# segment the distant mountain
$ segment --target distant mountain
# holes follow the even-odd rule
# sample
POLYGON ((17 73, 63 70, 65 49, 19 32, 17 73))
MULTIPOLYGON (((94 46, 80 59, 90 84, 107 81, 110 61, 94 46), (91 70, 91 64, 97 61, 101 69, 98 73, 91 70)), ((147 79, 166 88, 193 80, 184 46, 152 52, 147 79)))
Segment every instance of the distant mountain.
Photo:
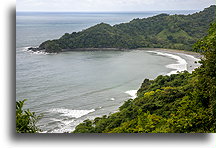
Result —
POLYGON ((49 40, 44 42, 37 48, 28 48, 34 51, 43 50, 47 52, 59 52, 67 50, 73 50, 79 48, 117 48, 121 49, 152 48, 168 48, 190 50, 192 49, 192 45, 200 38, 205 36, 211 22, 215 21, 215 12, 216 6, 214 4, 200 12, 188 15, 176 15, 160 14, 152 17, 140 19, 134 19, 128 23, 124 23, 112 26, 108 24, 102 23, 96 25, 80 32, 66 33, 60 38, 56 40, 49 40))

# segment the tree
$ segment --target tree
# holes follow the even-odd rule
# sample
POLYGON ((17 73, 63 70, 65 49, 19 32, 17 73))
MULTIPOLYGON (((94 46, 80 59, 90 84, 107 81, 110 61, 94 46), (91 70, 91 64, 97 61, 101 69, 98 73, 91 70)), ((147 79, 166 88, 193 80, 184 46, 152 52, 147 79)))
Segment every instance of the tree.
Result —
POLYGON ((199 62, 202 64, 200 68, 196 70, 196 74, 198 75, 198 80, 195 90, 196 88, 196 92, 195 95, 199 101, 201 101, 203 105, 210 108, 213 118, 212 122, 214 123, 214 127, 213 128, 215 133, 216 129, 216 125, 215 121, 216 113, 216 98, 215 100, 216 95, 215 90, 216 92, 216 78, 215 80, 216 72, 215 74, 216 66, 216 22, 212 23, 214 24, 211 24, 208 35, 202 39, 197 42, 194 46, 194 50, 199 51, 204 55, 204 58, 199 62))
POLYGON ((35 112, 31 112, 29 109, 25 110, 23 110, 23 108, 24 102, 27 100, 22 100, 24 101, 16 101, 16 132, 19 133, 36 133, 40 131, 40 129, 35 125, 37 121, 41 118, 41 115, 37 116, 36 114, 35 116, 35 112))

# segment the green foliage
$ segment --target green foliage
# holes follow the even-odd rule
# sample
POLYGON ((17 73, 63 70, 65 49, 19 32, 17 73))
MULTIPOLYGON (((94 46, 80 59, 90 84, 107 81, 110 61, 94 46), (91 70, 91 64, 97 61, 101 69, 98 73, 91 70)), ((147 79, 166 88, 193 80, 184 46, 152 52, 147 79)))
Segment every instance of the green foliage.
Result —
POLYGON ((143 48, 149 47, 150 48, 171 48, 178 49, 191 50, 192 45, 200 38, 204 37, 208 29, 209 25, 215 18, 215 4, 201 12, 190 15, 174 15, 162 14, 155 16, 147 18, 139 19, 134 19, 128 23, 124 23, 112 26, 108 24, 102 23, 89 28, 80 32, 74 32, 71 34, 67 33, 57 40, 48 41, 44 42, 40 45, 38 50, 44 50, 47 52, 60 52, 65 49, 71 50, 77 48, 124 48, 128 49, 143 48))
POLYGON ((203 133, 216 132, 215 122, 216 112, 215 94, 216 86, 215 75, 216 63, 215 59, 216 51, 216 23, 213 23, 210 28, 207 36, 197 42, 194 46, 194 50, 200 51, 204 56, 200 63, 203 64, 191 74, 186 71, 168 76, 159 76, 153 80, 145 79, 137 93, 137 98, 128 100, 119 108, 119 112, 106 116, 95 118, 94 121, 90 121, 82 123, 76 127, 74 133, 90 132, 93 133, 203 133))
POLYGON ((38 133, 36 132, 41 131, 36 127, 35 123, 39 120, 41 116, 36 116, 34 112, 30 112, 30 110, 23 110, 23 108, 24 102, 27 100, 22 100, 24 101, 17 101, 16 104, 16 132, 19 133, 38 133))
POLYGON ((52 53, 56 53, 61 52, 61 49, 59 45, 56 41, 57 40, 53 40, 51 41, 49 40, 45 42, 40 45, 39 48, 42 48, 39 50, 45 50, 45 52, 52 53))
POLYGON ((209 30, 209 34, 205 37, 197 42, 194 46, 194 49, 197 51, 201 51, 205 58, 201 60, 201 66, 196 72, 196 73, 198 77, 198 86, 197 84, 195 88, 196 92, 193 94, 197 97, 195 98, 201 98, 200 100, 204 106, 208 107, 210 108, 210 112, 214 118, 213 119, 215 132, 216 130, 215 120, 216 112, 216 100, 215 96, 216 86, 216 78, 215 80, 216 72, 215 74, 216 66, 216 22, 212 23, 210 28, 209 30))

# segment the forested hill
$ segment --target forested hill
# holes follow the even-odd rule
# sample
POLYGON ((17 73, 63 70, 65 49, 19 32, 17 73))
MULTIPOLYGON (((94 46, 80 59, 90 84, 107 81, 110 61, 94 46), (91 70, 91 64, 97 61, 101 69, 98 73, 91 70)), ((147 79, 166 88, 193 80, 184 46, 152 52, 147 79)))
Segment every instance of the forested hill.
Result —
POLYGON ((80 32, 66 33, 59 39, 55 40, 49 40, 44 42, 37 48, 30 48, 30 50, 44 50, 47 52, 60 52, 64 50, 72 50, 78 48, 124 48, 128 49, 143 48, 169 48, 178 49, 191 50, 192 45, 200 38, 205 36, 209 26, 211 22, 213 22, 215 18, 215 12, 216 6, 213 5, 200 12, 189 15, 176 15, 160 14, 152 17, 140 19, 134 19, 128 23, 124 23, 112 26, 108 24, 102 23, 96 25, 80 32))
POLYGON ((120 107, 118 112, 106 116, 98 117, 93 120, 86 120, 75 128, 74 133, 207 133, 216 133, 216 100, 215 96, 216 88, 215 72, 216 68, 216 22, 210 26, 209 34, 195 44, 193 49, 201 51, 204 57, 200 63, 203 64, 191 74, 186 71, 178 74, 173 74, 169 76, 159 76, 153 80, 145 79, 137 93, 137 98, 128 100, 120 107))

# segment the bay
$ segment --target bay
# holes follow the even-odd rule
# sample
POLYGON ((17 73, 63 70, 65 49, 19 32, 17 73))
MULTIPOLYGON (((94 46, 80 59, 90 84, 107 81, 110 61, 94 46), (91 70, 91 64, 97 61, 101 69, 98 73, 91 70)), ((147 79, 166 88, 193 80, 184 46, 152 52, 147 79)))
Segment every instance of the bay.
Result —
MULTIPOLYGON (((172 70, 165 66, 173 63, 177 63, 175 59, 164 56, 159 56, 149 52, 140 50, 126 51, 105 51, 73 52, 66 52, 58 54, 48 54, 27 52, 25 47, 32 46, 37 46, 45 40, 58 38, 67 32, 70 33, 76 31, 80 31, 98 23, 103 22, 113 25, 119 23, 127 22, 135 18, 142 18, 152 16, 161 12, 138 12, 110 13, 55 13, 17 12, 16 35, 16 100, 28 99, 25 107, 38 114, 43 112, 43 118, 39 121, 38 126, 45 132, 55 132, 59 133, 72 131, 77 124, 88 118, 92 119, 98 116, 106 115, 113 112, 117 111, 119 106, 126 100, 132 97, 130 93, 138 89, 145 78, 152 79, 161 74, 163 75, 168 73, 172 70)), ((171 14, 181 12, 168 12, 171 14)), ((188 10, 185 14, 189 13, 188 10)))

